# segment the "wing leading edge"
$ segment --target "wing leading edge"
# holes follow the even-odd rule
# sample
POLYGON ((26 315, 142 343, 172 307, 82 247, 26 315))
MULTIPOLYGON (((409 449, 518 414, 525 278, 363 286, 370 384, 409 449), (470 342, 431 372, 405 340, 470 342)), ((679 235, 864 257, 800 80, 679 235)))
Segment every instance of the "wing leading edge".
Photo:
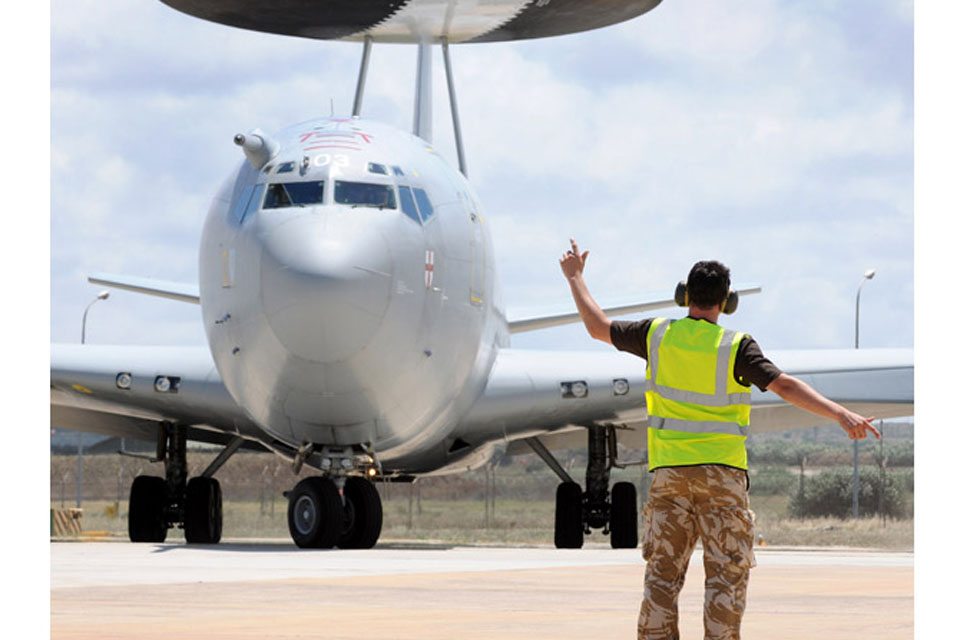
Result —
MULTIPOLYGON (((580 322, 581 318, 573 304, 566 304, 561 307, 555 307, 547 309, 522 309, 515 312, 508 312, 508 327, 511 334, 580 322)), ((673 292, 661 292, 648 293, 628 300, 618 301, 603 307, 604 314, 613 317, 665 308, 676 307, 673 292)), ((759 293, 762 288, 754 283, 734 287, 741 296, 759 293)))
POLYGON ((192 284, 123 275, 103 273, 96 273, 88 276, 88 282, 95 284, 100 284, 140 293, 196 304, 200 304, 199 288, 196 284, 192 284))
MULTIPOLYGON (((578 427, 589 424, 619 425, 618 441, 628 447, 642 449, 646 447, 645 361, 630 354, 612 351, 583 351, 553 352, 504 348, 499 353, 485 391, 461 425, 461 437, 470 442, 509 441, 511 453, 527 451, 523 438, 538 436, 550 449, 577 448, 586 445, 586 430, 578 427), (579 398, 563 392, 577 382, 586 383, 586 394, 579 398)), ((913 349, 835 350, 772 351, 767 354, 782 370, 803 380, 825 395, 860 413, 880 419, 912 415, 914 398, 913 377, 913 349)), ((775 394, 753 388, 752 433, 793 429, 828 424, 827 420, 787 404, 775 394)))

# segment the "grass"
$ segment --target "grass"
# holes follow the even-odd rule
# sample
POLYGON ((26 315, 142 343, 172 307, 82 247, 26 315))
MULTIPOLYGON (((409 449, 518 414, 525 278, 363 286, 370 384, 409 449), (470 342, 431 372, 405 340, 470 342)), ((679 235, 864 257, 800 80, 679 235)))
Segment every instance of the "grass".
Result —
MULTIPOLYGON (((384 522, 381 540, 437 541, 460 544, 552 545, 556 477, 537 459, 528 455, 493 470, 479 470, 454 476, 424 477, 414 485, 378 484, 378 489, 383 500, 384 522), (487 489, 495 485, 495 506, 486 501, 487 489)), ((788 493, 792 490, 792 467, 759 464, 752 474, 751 506, 757 515, 757 531, 765 544, 779 546, 842 546, 900 550, 913 550, 913 519, 880 521, 876 519, 842 520, 834 518, 794 519, 787 514, 788 493)), ((224 492, 224 536, 228 538, 262 538, 289 539, 286 517, 287 501, 280 495, 301 479, 293 474, 288 464, 271 454, 237 454, 217 474, 224 492)), ((82 524, 85 532, 102 531, 123 540, 127 534, 127 495, 134 476, 141 474, 163 475, 163 466, 106 454, 84 457, 85 498, 82 524)), ((51 457, 51 508, 72 507, 75 501, 75 457, 55 455, 51 457)), ((650 476, 640 467, 613 470, 610 483, 631 480, 644 497, 650 476)), ((200 473, 216 453, 203 451, 190 453, 190 476, 200 473)), ((563 461, 573 477, 583 478, 584 461, 573 456, 563 461)), ((607 543, 608 538, 596 531, 586 538, 587 543, 607 543)), ((174 528, 167 539, 183 539, 182 531, 174 528)), ((909 494, 912 514, 912 485, 909 494)))
POLYGON ((751 496, 751 506, 757 517, 756 521, 758 540, 762 537, 763 544, 774 546, 832 546, 873 548, 894 551, 912 551, 914 544, 914 519, 897 520, 887 519, 883 521, 878 517, 844 520, 837 518, 816 518, 798 519, 787 516, 788 496, 751 496))
MULTIPOLYGON (((436 541, 454 544, 553 545, 553 501, 497 500, 493 515, 487 511, 483 500, 421 500, 419 510, 415 500, 393 499, 384 502, 384 525, 381 541, 436 541)), ((786 496, 760 496, 752 499, 751 505, 757 515, 758 541, 771 546, 843 546, 905 551, 913 551, 913 520, 887 520, 884 524, 877 518, 844 521, 837 518, 793 519, 786 516, 786 496)), ((288 539, 285 500, 276 500, 273 505, 247 501, 227 501, 224 505, 224 536, 231 538, 269 538, 288 539)), ((82 521, 84 532, 104 532, 110 536, 124 539, 127 534, 127 504, 121 501, 118 511, 114 501, 85 501, 82 521)), ((595 530, 585 541, 606 544, 609 538, 595 530)), ((169 540, 183 540, 182 530, 174 529, 168 535, 169 540)), ((60 508, 56 502, 51 508, 60 508)))

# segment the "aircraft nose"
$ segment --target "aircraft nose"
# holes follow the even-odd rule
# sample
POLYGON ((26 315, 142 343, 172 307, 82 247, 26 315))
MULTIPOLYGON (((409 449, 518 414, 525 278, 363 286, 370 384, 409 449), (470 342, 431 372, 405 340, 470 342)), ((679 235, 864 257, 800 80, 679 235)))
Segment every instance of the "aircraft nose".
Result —
POLYGON ((263 250, 261 265, 261 299, 266 316, 275 335, 292 355, 311 361, 334 362, 346 360, 366 346, 380 327, 388 304, 393 268, 388 245, 373 222, 363 215, 332 215, 305 215, 283 223, 262 236, 263 250))

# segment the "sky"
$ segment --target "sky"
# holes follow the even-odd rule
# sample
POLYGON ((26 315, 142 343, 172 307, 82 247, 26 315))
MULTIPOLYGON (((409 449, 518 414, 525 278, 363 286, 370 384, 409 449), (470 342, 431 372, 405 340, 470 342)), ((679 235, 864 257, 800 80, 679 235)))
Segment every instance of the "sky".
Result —
MULTIPOLYGON (((451 48, 469 174, 489 222, 503 299, 510 310, 570 303, 569 291, 556 263, 571 237, 591 253, 585 277, 599 303, 649 291, 670 291, 699 259, 719 259, 731 267, 735 282, 762 284, 763 294, 744 298, 725 325, 751 333, 765 349, 853 347, 856 291, 867 268, 878 274, 862 288, 860 347, 912 347, 914 295, 913 4, 901 1, 870 2, 743 0, 736 3, 666 0, 650 13, 621 25, 580 34, 524 42, 460 45, 451 48)), ((232 135, 257 127, 269 132, 311 117, 350 113, 362 45, 255 33, 197 20, 153 0, 53 0, 51 16, 50 106, 51 120, 50 338, 54 342, 79 342, 83 310, 102 288, 85 282, 87 274, 102 271, 195 283, 199 234, 213 193, 242 158, 232 135)), ((89 310, 86 339, 91 343, 204 344, 199 307, 116 290, 89 310)), ((415 48, 404 45, 374 45, 362 115, 408 129, 412 122, 415 48)), ((513 347, 603 350, 579 325, 514 336, 513 347)), ((456 160, 440 51, 434 53, 434 136, 438 149, 454 165, 456 160)))

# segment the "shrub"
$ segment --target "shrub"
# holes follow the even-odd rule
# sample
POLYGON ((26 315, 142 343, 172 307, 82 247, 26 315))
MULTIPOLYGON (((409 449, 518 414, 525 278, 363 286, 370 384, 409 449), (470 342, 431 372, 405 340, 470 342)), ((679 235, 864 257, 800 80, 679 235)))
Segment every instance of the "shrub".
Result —
MULTIPOLYGON (((914 440, 907 440, 905 441, 893 441, 884 445, 884 455, 887 459, 887 466, 910 467, 914 465, 914 440)), ((880 452, 878 447, 874 447, 872 453, 875 461, 879 462, 880 452)))
POLYGON ((762 466, 757 468, 750 468, 750 494, 759 496, 780 495, 787 495, 792 491, 798 482, 798 476, 792 473, 784 466, 762 466))
MULTIPOLYGON (((805 479, 802 494, 799 483, 791 496, 788 508, 793 517, 838 517, 844 519, 852 517, 853 473, 850 467, 824 470, 805 479)), ((908 516, 907 499, 905 485, 912 484, 912 473, 907 474, 900 472, 895 473, 888 470, 883 485, 883 511, 888 517, 901 518, 908 516)), ((880 514, 881 487, 881 476, 877 467, 860 468, 860 487, 859 506, 860 516, 869 516, 880 514)))
POLYGON ((748 454, 748 462, 757 464, 796 465, 803 457, 817 455, 827 451, 830 447, 826 443, 804 442, 787 442, 775 440, 767 440, 753 443, 748 441, 746 446, 748 454))

